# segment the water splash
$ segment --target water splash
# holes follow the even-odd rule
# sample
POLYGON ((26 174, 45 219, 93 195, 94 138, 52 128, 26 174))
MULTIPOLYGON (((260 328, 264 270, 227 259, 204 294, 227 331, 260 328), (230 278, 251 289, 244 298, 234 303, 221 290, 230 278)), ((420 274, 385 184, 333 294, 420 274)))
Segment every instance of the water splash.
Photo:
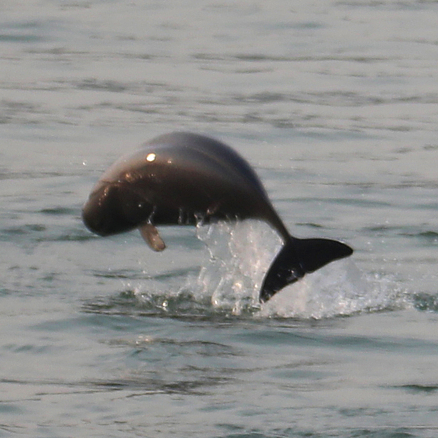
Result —
POLYGON ((124 291, 122 312, 126 311, 126 304, 135 306, 134 312, 150 315, 168 315, 174 317, 187 317, 238 316, 242 317, 318 319, 352 315, 364 312, 373 312, 405 307, 409 305, 409 299, 397 280, 385 274, 365 273, 360 271, 354 262, 354 257, 334 262, 297 282, 286 287, 262 306, 259 302, 259 293, 264 276, 281 247, 281 239, 268 225, 257 221, 245 221, 233 223, 224 222, 205 226, 199 224, 196 228, 196 235, 205 245, 209 257, 205 257, 199 269, 179 270, 157 276, 146 281, 137 279, 124 284, 128 289, 124 291))
POLYGON ((365 312, 374 312, 394 309, 404 307, 406 303, 404 291, 395 280, 387 276, 379 274, 365 274, 359 270, 352 259, 346 259, 331 263, 315 273, 308 275, 297 283, 284 289, 270 300, 260 311, 259 316, 272 316, 320 319, 341 316, 348 316, 365 312))
POLYGON ((281 246, 281 241, 277 234, 264 223, 255 221, 246 221, 235 223, 221 223, 207 227, 197 226, 197 237, 205 243, 211 258, 204 263, 197 278, 191 280, 185 287, 191 289, 196 296, 205 297, 210 294, 212 306, 219 309, 229 308, 235 316, 249 311, 260 317, 314 318, 318 319, 399 308, 405 305, 405 294, 396 280, 382 274, 365 274, 358 269, 352 258, 336 261, 312 274, 306 276, 300 281, 283 289, 264 305, 259 305, 259 292, 265 274, 281 246))
POLYGON ((200 273, 192 287, 194 286, 195 293, 203 295, 210 294, 212 305, 217 308, 231 308, 233 314, 239 315, 243 311, 259 308, 259 293, 264 276, 273 259, 273 255, 277 253, 281 246, 281 241, 277 234, 264 223, 255 221, 243 221, 245 222, 227 223, 223 222, 206 227, 197 225, 197 236, 207 247, 210 257, 201 267, 200 273))

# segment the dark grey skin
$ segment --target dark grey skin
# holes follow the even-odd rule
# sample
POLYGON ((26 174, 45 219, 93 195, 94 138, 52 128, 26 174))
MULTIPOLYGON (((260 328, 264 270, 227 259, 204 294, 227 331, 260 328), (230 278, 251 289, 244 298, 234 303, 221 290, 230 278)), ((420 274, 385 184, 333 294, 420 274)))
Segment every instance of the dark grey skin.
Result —
POLYGON ((260 301, 265 302, 285 286, 292 283, 332 261, 351 255, 353 251, 349 246, 337 241, 325 239, 298 239, 291 236, 273 207, 257 175, 248 163, 230 147, 214 139, 191 133, 173 133, 160 136, 145 144, 143 149, 122 157, 105 171, 93 189, 83 209, 83 221, 89 230, 101 236, 113 235, 139 228, 143 237, 153 250, 162 251, 166 247, 155 226, 164 225, 195 225, 201 221, 206 224, 223 220, 228 221, 255 219, 264 221, 277 231, 283 242, 283 246, 265 276, 260 294, 260 301))

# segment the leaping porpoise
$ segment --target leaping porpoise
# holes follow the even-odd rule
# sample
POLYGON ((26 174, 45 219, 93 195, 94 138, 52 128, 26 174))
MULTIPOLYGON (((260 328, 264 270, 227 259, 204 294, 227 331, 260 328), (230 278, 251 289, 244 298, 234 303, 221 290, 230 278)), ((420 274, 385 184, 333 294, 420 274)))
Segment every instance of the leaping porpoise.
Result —
POLYGON ((331 262, 351 255, 353 250, 342 242, 325 239, 299 239, 291 236, 273 207, 256 173, 244 159, 227 145, 208 137, 191 133, 176 132, 157 137, 145 144, 143 149, 122 157, 106 170, 96 184, 83 208, 82 217, 89 230, 101 236, 106 236, 129 231, 138 227, 144 239, 154 251, 162 251, 166 247, 155 226, 163 225, 195 225, 200 221, 207 223, 224 220, 229 221, 250 219, 258 219, 266 222, 278 232, 284 243, 265 276, 260 293, 260 302, 266 302, 279 290, 331 262))

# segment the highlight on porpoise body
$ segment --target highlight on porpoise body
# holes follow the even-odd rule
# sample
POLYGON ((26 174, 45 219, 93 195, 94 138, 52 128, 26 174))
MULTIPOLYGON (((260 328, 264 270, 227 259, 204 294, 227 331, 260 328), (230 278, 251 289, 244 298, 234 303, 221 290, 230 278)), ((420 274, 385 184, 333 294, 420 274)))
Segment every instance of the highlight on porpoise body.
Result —
POLYGON ((331 262, 351 255, 353 251, 349 246, 338 241, 326 239, 300 239, 292 237, 272 205, 262 184, 252 167, 233 149, 221 142, 205 136, 191 133, 177 132, 159 136, 143 145, 142 149, 122 157, 106 170, 96 184, 83 208, 82 215, 84 223, 89 230, 101 236, 107 236, 130 231, 137 228, 148 245, 155 251, 162 251, 166 247, 156 227, 163 225, 186 225, 207 224, 219 221, 233 221, 251 219, 265 221, 280 235, 283 245, 264 277, 260 293, 260 302, 266 302, 281 289, 331 262))

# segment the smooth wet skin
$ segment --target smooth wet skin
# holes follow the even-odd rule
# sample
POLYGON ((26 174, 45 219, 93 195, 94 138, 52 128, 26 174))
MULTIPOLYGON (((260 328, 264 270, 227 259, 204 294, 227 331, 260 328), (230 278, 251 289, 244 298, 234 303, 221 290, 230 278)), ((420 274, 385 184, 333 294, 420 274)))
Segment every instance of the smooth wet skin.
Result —
POLYGON ((83 219, 86 226, 94 233, 105 236, 126 232, 138 227, 144 239, 154 251, 162 251, 166 247, 155 226, 165 225, 195 225, 200 221, 207 223, 222 220, 260 219, 266 222, 276 230, 283 240, 284 245, 266 274, 260 294, 260 301, 264 302, 285 286, 334 260, 349 256, 352 252, 351 248, 340 242, 324 239, 297 239, 291 236, 273 207, 257 175, 248 163, 229 146, 210 138, 192 133, 171 133, 156 138, 145 144, 143 149, 121 158, 104 172, 92 191, 83 209, 83 219))

